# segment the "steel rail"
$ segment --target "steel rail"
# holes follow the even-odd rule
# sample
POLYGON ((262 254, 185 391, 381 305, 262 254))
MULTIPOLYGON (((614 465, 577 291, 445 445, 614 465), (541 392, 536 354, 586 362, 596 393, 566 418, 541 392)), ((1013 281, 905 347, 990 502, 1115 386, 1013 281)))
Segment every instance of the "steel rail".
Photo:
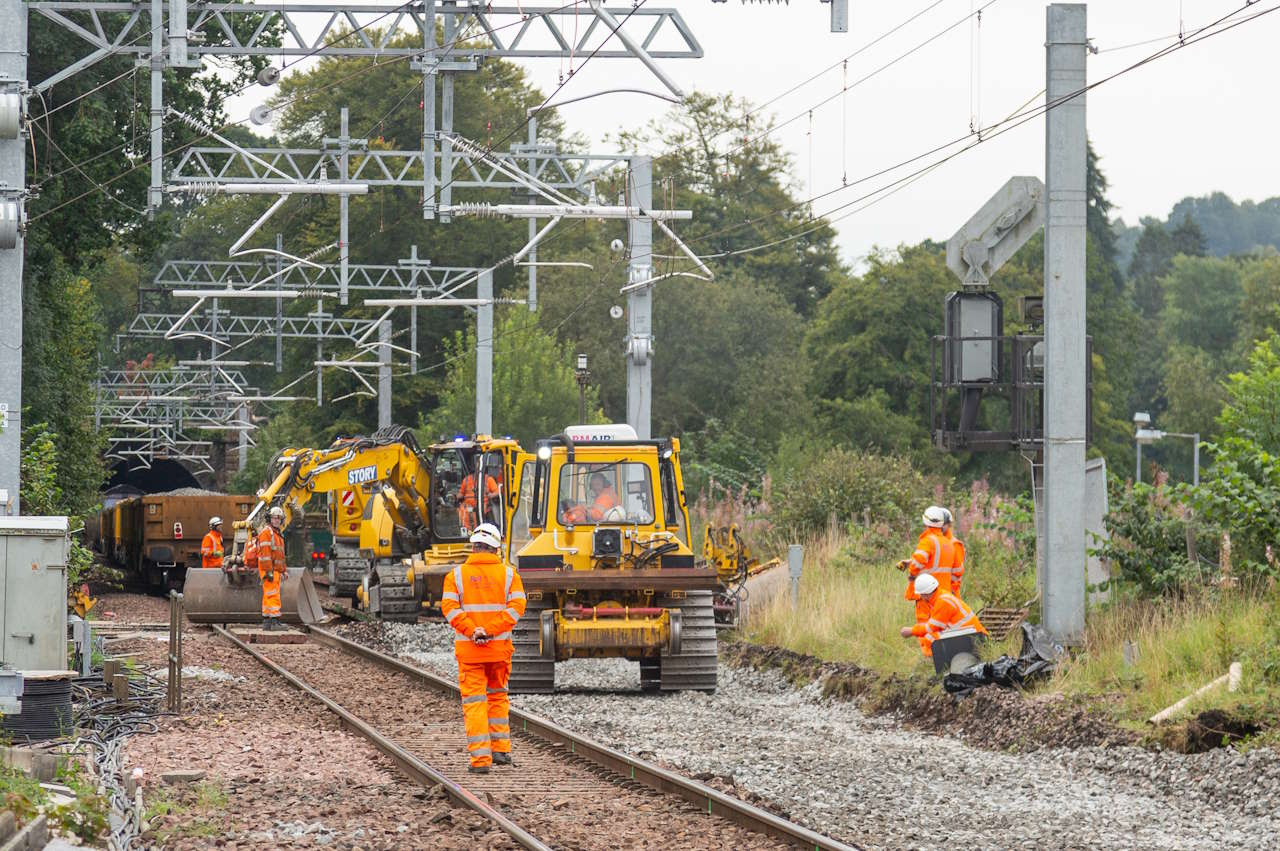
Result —
MULTIPOLYGON (((830 838, 714 789, 706 785, 608 747, 581 735, 569 731, 546 718, 517 708, 513 704, 509 711, 512 727, 563 747, 570 752, 616 774, 665 794, 678 796, 717 816, 750 830, 779 839, 799 847, 825 851, 855 851, 855 847, 830 838)), ((332 646, 412 677, 438 691, 457 697, 459 690, 455 684, 433 673, 313 625, 304 628, 321 643, 332 646)))
POLYGON ((274 661, 255 650, 222 627, 215 624, 213 630, 246 652, 301 691, 322 703, 345 723, 393 760, 416 782, 429 788, 438 784, 450 799, 483 815, 508 834, 522 847, 531 851, 553 851, 550 847, 512 821, 495 808, 462 786, 451 780, 328 697, 302 680, 274 661))

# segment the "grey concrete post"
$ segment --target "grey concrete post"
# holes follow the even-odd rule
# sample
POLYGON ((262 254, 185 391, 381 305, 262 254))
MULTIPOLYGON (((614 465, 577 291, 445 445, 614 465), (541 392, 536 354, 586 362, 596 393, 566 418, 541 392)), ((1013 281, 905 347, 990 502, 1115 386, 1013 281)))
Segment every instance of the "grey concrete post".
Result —
MULTIPOLYGON (((349 243, 349 194, 344 192, 340 196, 340 240, 339 300, 342 305, 348 305, 349 243)), ((348 108, 344 106, 340 112, 340 179, 345 182, 349 174, 349 155, 350 145, 348 108)))
POLYGON ((437 61, 435 39, 435 0, 423 0, 422 14, 424 50, 422 62, 423 86, 423 126, 422 145, 424 164, 423 196, 422 200, 424 219, 435 218, 436 166, 436 155, 435 142, 436 132, 435 117, 436 101, 434 68, 437 61))
POLYGON ((248 454, 249 442, 248 438, 249 412, 247 403, 242 403, 239 412, 239 418, 241 426, 238 435, 237 458, 237 470, 242 471, 246 468, 248 460, 248 454))
POLYGON ((477 285, 477 299, 490 302, 477 307, 476 393, 475 434, 492 434, 493 345, 494 326, 493 285, 492 270, 486 270, 479 273, 477 285))
MULTIPOLYGON (((653 335, 652 330, 652 286, 644 286, 628 293, 627 381, 627 420, 641 439, 649 439, 651 434, 651 404, 653 335)), ((646 217, 637 217, 629 220, 630 261, 629 266, 629 284, 652 278, 652 220, 646 217)), ((647 212, 652 206, 652 162, 649 156, 636 156, 631 159, 630 190, 629 204, 647 212)))
MULTIPOLYGON (((454 106, 454 73, 442 70, 441 75, 441 112, 439 125, 442 132, 440 139, 441 182, 440 189, 440 207, 446 211, 452 203, 452 176, 453 160, 452 141, 448 134, 453 130, 454 106)), ((450 46, 456 36, 456 7, 446 6, 443 18, 443 40, 446 60, 451 51, 450 46)), ((447 213, 442 213, 439 218, 443 222, 450 222, 451 216, 447 213)))
MULTIPOLYGON (((278 375, 283 372, 283 297, 276 297, 276 329, 275 352, 275 369, 278 375)), ((277 287, 283 287, 283 257, 278 253, 275 260, 276 267, 275 272, 277 276, 277 287)), ((277 233, 275 242, 276 252, 283 252, 283 238, 281 233, 277 233)))
POLYGON ((1198 487, 1200 474, 1200 433, 1193 433, 1193 485, 1198 487))
MULTIPOLYGON (((0 482, 0 490, 7 491, 7 500, 0 501, 0 516, 19 513, 20 453, 22 394, 22 326, 24 240, 20 228, 14 248, 0 248, 0 304, 7 305, 0 313, 0 407, 0 482)), ((21 101, 27 73, 27 5, 21 0, 0 0, 0 93, 19 95, 21 101)), ((17 203, 19 225, 22 219, 23 200, 21 194, 25 188, 25 152, 28 142, 20 126, 14 139, 0 137, 0 203, 17 203)))
POLYGON ((1136 463, 1135 484, 1141 482, 1142 466, 1142 444, 1135 437, 1136 455, 1136 463))
POLYGON ((1084 525, 1086 426, 1086 118, 1084 88, 1086 84, 1086 6, 1082 4, 1051 4, 1047 11, 1046 135, 1045 322, 1046 369, 1045 384, 1045 571, 1041 621, 1054 638, 1065 643, 1080 643, 1084 633, 1086 548, 1084 525))
MULTIPOLYGON (((317 365, 315 369, 316 375, 316 407, 322 407, 323 403, 323 368, 317 365)), ((317 340, 316 361, 319 362, 324 360, 324 349, 323 340, 317 340)))
POLYGON ((392 376, 391 372, 392 352, 391 348, 392 334, 392 324, 390 320, 382 320, 379 325, 378 411, 378 428, 388 428, 392 423, 391 404, 392 376))
POLYGON ((153 216, 163 202, 163 74, 165 63, 163 48, 163 18, 164 0, 151 0, 150 18, 151 30, 151 54, 149 58, 150 80, 150 123, 151 175, 148 202, 148 215, 153 216))
MULTIPOLYGON (((536 244, 530 249, 527 259, 529 264, 528 269, 528 308, 530 312, 537 312, 537 248, 536 244)), ((530 116, 528 124, 528 144, 532 149, 527 167, 529 174, 537 174, 537 158, 532 152, 533 146, 537 145, 537 116, 530 116)), ((531 243, 536 236, 538 228, 536 218, 530 218, 527 223, 528 233, 528 239, 531 243)), ((536 204, 537 194, 531 190, 528 194, 527 204, 536 204)))
POLYGON ((793 611, 799 608, 799 586, 802 573, 803 557, 803 546, 799 544, 790 544, 788 548, 788 570, 793 611))

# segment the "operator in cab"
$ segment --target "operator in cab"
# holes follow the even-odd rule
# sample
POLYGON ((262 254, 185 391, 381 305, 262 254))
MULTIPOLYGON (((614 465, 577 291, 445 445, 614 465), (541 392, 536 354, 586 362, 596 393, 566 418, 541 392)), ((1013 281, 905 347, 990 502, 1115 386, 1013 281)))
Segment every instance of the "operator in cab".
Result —
POLYGON ((588 510, 589 519, 596 521, 604 519, 609 511, 619 505, 619 501, 617 491, 608 481, 604 473, 596 472, 590 476, 589 487, 592 502, 588 510))

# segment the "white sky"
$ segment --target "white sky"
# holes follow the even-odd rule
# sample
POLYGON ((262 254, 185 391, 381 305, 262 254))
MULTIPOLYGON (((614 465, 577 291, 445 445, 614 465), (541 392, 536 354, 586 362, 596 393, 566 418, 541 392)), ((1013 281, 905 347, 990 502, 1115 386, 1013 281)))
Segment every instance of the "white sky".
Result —
MULTIPOLYGON (((1222 190, 1238 201, 1280 195, 1280 169, 1273 159, 1277 120, 1275 80, 1280 79, 1280 15, 1278 11, 1166 57, 1097 88, 1088 95, 1089 132, 1109 181, 1116 212, 1131 224, 1146 215, 1164 216, 1181 197, 1222 190)), ((813 112, 812 137, 807 114, 775 134, 795 158, 794 176, 806 196, 840 188, 843 174, 851 182, 968 133, 972 113, 987 128, 1021 107, 1044 86, 1045 3, 1041 0, 997 0, 983 12, 980 33, 967 22, 813 112)), ((649 0, 648 6, 677 6, 706 51, 703 60, 661 60, 663 68, 679 85, 713 93, 731 91, 760 104, 840 60, 935 1, 926 0, 852 0, 850 33, 830 34, 827 6, 815 0, 792 0, 790 5, 747 5, 696 0, 649 0)), ((872 247, 948 238, 1008 177, 1017 174, 1043 175, 1043 118, 1037 118, 966 153, 873 206, 837 223, 842 256, 853 262, 872 247)), ((1098 0, 1089 4, 1089 37, 1102 52, 1089 58, 1088 79, 1094 82, 1168 45, 1181 26, 1188 33, 1244 5, 1245 0, 1098 0), (1158 37, 1160 42, 1118 50, 1109 49, 1158 37)), ((941 0, 934 10, 848 61, 847 80, 854 82, 968 15, 988 0, 941 0)), ((639 95, 611 95, 561 109, 568 126, 593 140, 661 116, 668 104, 639 95)), ((637 60, 596 59, 571 79, 556 100, 616 87, 662 88, 656 78, 637 60)), ((769 107, 780 121, 802 113, 843 87, 839 66, 769 107)), ((839 191, 814 206, 817 214, 850 201, 902 174, 897 173, 839 191)), ((521 60, 546 94, 558 85, 563 63, 557 60, 521 60)), ((241 119, 262 96, 252 90, 231 105, 231 119, 241 119)), ((1240 17, 1273 7, 1273 0, 1261 0, 1240 17)))

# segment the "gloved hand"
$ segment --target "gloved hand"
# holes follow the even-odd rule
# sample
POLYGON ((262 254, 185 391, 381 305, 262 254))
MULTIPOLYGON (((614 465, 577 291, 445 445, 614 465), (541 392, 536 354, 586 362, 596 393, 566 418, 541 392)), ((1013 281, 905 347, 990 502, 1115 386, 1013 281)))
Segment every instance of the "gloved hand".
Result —
POLYGON ((477 627, 473 632, 471 638, 474 643, 483 646, 491 639, 482 627, 477 627))
POLYGON ((910 559, 903 559, 897 562, 896 567, 899 571, 906 571, 910 565, 910 559))

